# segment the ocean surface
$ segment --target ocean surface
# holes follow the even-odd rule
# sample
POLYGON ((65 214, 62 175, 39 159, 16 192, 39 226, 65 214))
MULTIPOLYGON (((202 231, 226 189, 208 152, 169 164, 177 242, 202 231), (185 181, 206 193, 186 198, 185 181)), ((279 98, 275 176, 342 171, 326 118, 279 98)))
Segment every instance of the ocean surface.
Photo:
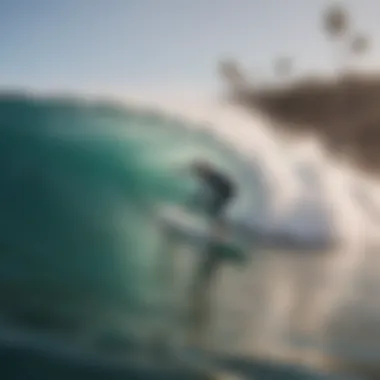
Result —
MULTIPOLYGON (((181 341, 185 329, 179 316, 186 308, 186 290, 192 279, 192 270, 199 254, 196 242, 199 236, 186 227, 188 239, 174 244, 163 232, 160 215, 168 208, 187 210, 187 201, 199 188, 187 169, 194 159, 206 159, 235 179, 240 195, 227 214, 232 235, 247 246, 248 260, 245 266, 227 266, 220 271, 214 297, 213 359, 204 360, 218 367, 240 368, 241 377, 262 379, 314 379, 317 374, 294 366, 283 366, 257 357, 288 357, 296 351, 317 353, 350 360, 378 362, 380 309, 376 302, 380 284, 377 276, 380 199, 377 182, 357 172, 342 162, 334 162, 312 138, 301 140, 280 135, 271 121, 261 115, 213 100, 186 101, 126 97, 116 100, 110 97, 56 96, 4 93, 0 98, 0 201, 2 212, 0 238, 3 249, 0 258, 0 279, 2 287, 0 306, 4 332, 0 352, 2 379, 131 378, 195 378, 194 369, 202 360, 178 360, 166 366, 123 364, 85 358, 84 352, 104 353, 102 348, 121 340, 116 356, 128 356, 164 328, 186 353, 186 344, 181 341), (76 347, 76 355, 63 353, 65 346, 76 347), (46 333, 54 343, 43 343, 46 333)), ((195 215, 200 225, 205 221, 201 215, 195 215)))

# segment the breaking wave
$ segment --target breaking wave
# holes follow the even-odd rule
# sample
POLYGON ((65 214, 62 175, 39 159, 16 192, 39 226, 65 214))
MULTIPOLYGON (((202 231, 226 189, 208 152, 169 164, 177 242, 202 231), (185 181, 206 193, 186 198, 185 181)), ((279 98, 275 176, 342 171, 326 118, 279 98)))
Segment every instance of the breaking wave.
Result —
MULTIPOLYGON (((244 234, 251 244, 252 260, 244 275, 223 271, 217 309, 220 321, 232 311, 245 315, 239 323, 244 329, 245 340, 238 339, 240 349, 248 353, 254 345, 278 344, 287 328, 284 323, 293 321, 295 336, 304 326, 309 334, 321 336, 355 290, 369 305, 373 300, 356 286, 362 270, 359 264, 372 263, 375 256, 367 247, 376 243, 380 202, 377 183, 343 164, 331 161, 315 140, 295 141, 280 136, 265 116, 213 101, 189 102, 144 100, 131 97, 116 102, 112 99, 34 96, 5 94, 0 97, 1 219, 0 239, 2 246, 0 261, 2 289, 0 302, 4 318, 35 326, 48 323, 86 335, 118 329, 133 335, 137 330, 144 332, 157 321, 157 309, 169 286, 160 276, 160 248, 165 242, 156 215, 164 204, 184 206, 197 187, 187 168, 195 158, 206 158, 234 178, 239 188, 239 196, 227 214, 232 229, 244 234), (251 295, 253 289, 261 289, 255 296, 251 295)), ((231 326, 238 324, 234 318, 227 317, 220 330, 240 336, 231 326)))

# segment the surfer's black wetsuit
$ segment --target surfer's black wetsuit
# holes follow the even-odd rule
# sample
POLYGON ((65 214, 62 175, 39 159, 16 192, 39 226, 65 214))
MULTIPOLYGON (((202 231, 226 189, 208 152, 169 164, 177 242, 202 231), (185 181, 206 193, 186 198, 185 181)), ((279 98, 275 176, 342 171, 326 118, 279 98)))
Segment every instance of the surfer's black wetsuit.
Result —
POLYGON ((209 199, 208 211, 211 215, 216 217, 220 215, 224 210, 233 197, 236 195, 236 189, 235 185, 231 179, 226 175, 218 171, 207 164, 200 163, 196 163, 194 166, 197 175, 200 179, 212 192, 212 199, 209 199))

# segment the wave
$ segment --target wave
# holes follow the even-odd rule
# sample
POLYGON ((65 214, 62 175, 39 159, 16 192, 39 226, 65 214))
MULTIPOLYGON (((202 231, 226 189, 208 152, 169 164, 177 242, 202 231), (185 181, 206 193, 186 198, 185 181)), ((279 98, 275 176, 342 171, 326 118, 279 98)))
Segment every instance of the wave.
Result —
MULTIPOLYGON (((93 96, 89 99, 67 96, 30 96, 6 93, 0 96, 0 126, 1 184, 0 201, 2 212, 0 236, 4 254, 0 258, 2 289, 2 313, 21 323, 40 324, 52 323, 70 330, 76 328, 89 335, 118 328, 133 336, 131 329, 145 335, 154 328, 158 305, 169 286, 156 274, 160 259, 158 247, 163 243, 159 224, 154 216, 159 206, 170 204, 183 205, 199 186, 188 173, 189 163, 200 157, 205 158, 235 179, 239 188, 239 196, 228 214, 231 223, 250 236, 253 260, 244 277, 228 272, 223 276, 221 308, 233 298, 246 315, 244 325, 245 341, 240 344, 244 352, 251 351, 252 341, 263 346, 272 339, 268 331, 281 335, 286 328, 279 326, 292 318, 298 329, 307 319, 314 334, 330 322, 331 313, 340 308, 337 299, 341 300, 364 257, 363 243, 376 240, 378 206, 377 184, 342 163, 332 162, 315 140, 299 142, 284 139, 271 128, 271 122, 262 115, 254 115, 231 105, 205 100, 181 104, 172 98, 168 102, 126 97, 118 100, 93 96), (245 294, 255 288, 255 280, 262 281, 265 291, 253 299, 245 294), (298 265, 299 257, 282 253, 300 247, 309 260, 298 265), (337 250, 345 254, 313 255, 309 252, 317 250, 337 250), (256 311, 259 299, 265 299, 267 306, 260 307, 261 317, 256 311), (297 299, 289 309, 289 301, 295 294, 297 299), (285 314, 296 310, 297 318, 285 314), (304 301, 312 298, 313 309, 304 301), (257 331, 264 332, 265 337, 257 337, 257 331), (340 279, 332 286, 332 277, 340 279), (320 283, 329 284, 320 291, 320 283), (310 314, 300 318, 307 308, 310 314), (308 286, 311 277, 317 279, 308 286), (124 326, 131 320, 131 327, 124 326)), ((223 318, 230 312, 225 310, 219 314, 223 318)))

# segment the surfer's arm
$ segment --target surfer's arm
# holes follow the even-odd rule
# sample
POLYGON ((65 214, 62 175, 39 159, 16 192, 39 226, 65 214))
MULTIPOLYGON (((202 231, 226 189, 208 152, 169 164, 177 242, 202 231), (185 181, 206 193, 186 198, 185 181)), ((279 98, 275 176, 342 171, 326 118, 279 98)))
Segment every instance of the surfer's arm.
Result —
POLYGON ((248 256, 246 250, 239 246, 235 244, 229 243, 219 243, 216 248, 219 256, 223 260, 243 265, 247 262, 248 258, 248 256))

